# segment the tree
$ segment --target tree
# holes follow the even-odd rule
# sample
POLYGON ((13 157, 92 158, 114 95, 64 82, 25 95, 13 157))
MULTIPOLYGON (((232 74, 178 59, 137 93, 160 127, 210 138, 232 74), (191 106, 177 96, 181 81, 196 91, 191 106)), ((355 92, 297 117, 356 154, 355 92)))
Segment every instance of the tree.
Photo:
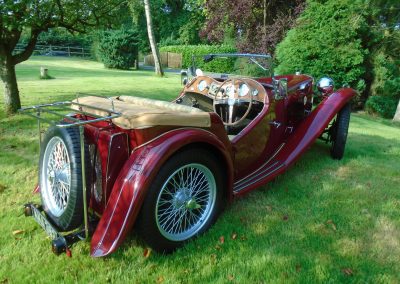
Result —
POLYGON ((306 9, 298 19, 296 27, 289 31, 286 37, 278 46, 276 50, 276 57, 279 64, 275 71, 281 74, 299 71, 312 75, 317 78, 326 75, 332 76, 338 87, 349 85, 358 90, 359 94, 353 102, 353 107, 362 108, 370 95, 374 95, 367 104, 368 108, 385 116, 389 117, 393 116, 398 101, 400 97, 400 33, 399 29, 400 3, 396 0, 308 0, 306 9))
MULTIPOLYGON (((160 46, 175 45, 183 44, 188 45, 198 44, 202 41, 199 36, 199 32, 203 25, 205 19, 203 13, 203 0, 151 0, 151 9, 153 32, 155 40, 160 46)), ((147 25, 143 2, 143 0, 129 0, 130 10, 134 25, 138 28, 139 36, 141 39, 140 51, 144 53, 149 52, 150 48, 148 41, 147 25)))
POLYGON ((292 27, 297 17, 303 9, 305 0, 290 0, 286 1, 276 0, 207 0, 205 4, 206 24, 204 28, 201 32, 201 37, 206 37, 209 41, 221 43, 230 39, 237 47, 241 52, 251 52, 260 53, 273 52, 276 45, 284 36, 286 31, 292 27))
POLYGON ((163 72, 161 64, 160 57, 157 45, 156 44, 153 31, 152 21, 149 0, 144 0, 144 5, 147 24, 147 26, 148 36, 154 60, 155 66, 155 71, 157 75, 162 76, 163 76, 163 72))
POLYGON ((10 114, 15 113, 21 106, 20 98, 15 70, 16 65, 26 60, 32 55, 39 36, 43 32, 54 27, 63 27, 72 32, 85 32, 88 28, 104 24, 111 25, 111 20, 114 19, 113 14, 124 1, 122 0, 109 0, 105 1, 87 0, 45 0, 41 1, 29 0, 22 0, 18 1, 10 0, 1 1, 0 8, 0 75, 1 79, 4 84, 4 91, 5 113, 10 114), (16 53, 15 49, 24 31, 30 34, 28 42, 22 51, 16 53))

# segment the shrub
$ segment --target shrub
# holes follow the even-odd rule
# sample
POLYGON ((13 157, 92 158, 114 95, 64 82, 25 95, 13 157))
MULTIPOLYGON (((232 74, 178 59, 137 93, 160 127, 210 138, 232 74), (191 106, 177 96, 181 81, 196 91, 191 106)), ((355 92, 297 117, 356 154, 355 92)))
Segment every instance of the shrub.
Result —
MULTIPOLYGON (((201 56, 206 54, 215 53, 232 53, 236 52, 236 48, 226 45, 176 45, 172 46, 166 46, 160 48, 160 52, 169 52, 178 53, 182 54, 182 67, 186 68, 192 65, 192 56, 201 56)), ((205 63, 197 57, 196 59, 196 67, 197 67, 205 71, 211 71, 221 73, 233 73, 235 66, 235 59, 231 58, 227 59, 221 58, 210 61, 212 62, 205 63)))
POLYGON ((104 66, 108 68, 127 69, 134 66, 135 60, 138 60, 138 41, 136 32, 132 30, 126 30, 115 30, 105 31, 99 34, 99 38, 97 54, 101 62, 103 62, 104 66))
POLYGON ((370 113, 375 113, 385 118, 393 118, 393 117, 395 113, 398 102, 399 101, 395 99, 390 97, 380 96, 370 96, 367 101, 366 104, 366 110, 370 113))
POLYGON ((400 98, 400 60, 395 60, 395 59, 381 51, 379 53, 375 54, 373 64, 374 79, 371 86, 371 94, 366 103, 366 108, 369 113, 376 113, 387 118, 391 118, 394 116, 398 102, 400 98))
MULTIPOLYGON (((364 62, 368 51, 363 48, 360 34, 367 26, 365 18, 359 8, 357 1, 348 0, 334 1, 325 1, 309 0, 306 9, 298 21, 298 26, 288 32, 287 36, 278 46, 276 52, 276 56, 278 63, 276 72, 281 74, 286 73, 291 73, 298 71, 314 76, 316 78, 326 75, 331 76, 335 81, 337 87, 347 84, 356 89, 361 93, 365 90, 366 84, 364 79, 365 71, 364 62)), ((355 100, 358 107, 362 106, 363 101, 361 97, 357 97, 355 100)))

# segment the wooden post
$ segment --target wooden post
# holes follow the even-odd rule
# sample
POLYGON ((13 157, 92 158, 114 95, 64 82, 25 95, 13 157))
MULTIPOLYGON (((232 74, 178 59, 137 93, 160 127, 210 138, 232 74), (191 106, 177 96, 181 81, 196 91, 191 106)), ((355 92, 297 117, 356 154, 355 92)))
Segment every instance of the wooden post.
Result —
POLYGON ((400 122, 400 99, 395 113, 395 114, 393 118, 393 121, 400 122))
POLYGON ((68 45, 68 56, 71 57, 70 48, 68 45))
POLYGON ((40 70, 40 78, 43 79, 47 79, 49 77, 48 74, 48 69, 44 67, 41 67, 40 70))

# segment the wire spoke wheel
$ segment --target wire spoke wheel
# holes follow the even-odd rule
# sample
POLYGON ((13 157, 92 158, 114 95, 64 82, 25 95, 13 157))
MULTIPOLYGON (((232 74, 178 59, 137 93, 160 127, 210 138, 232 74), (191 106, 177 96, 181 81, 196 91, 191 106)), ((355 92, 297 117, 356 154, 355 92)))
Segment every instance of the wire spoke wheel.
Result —
POLYGON ((184 241, 194 236, 199 232, 210 217, 216 201, 217 191, 216 181, 211 171, 203 165, 195 163, 190 163, 179 168, 170 175, 164 183, 160 191, 156 202, 155 211, 155 219, 160 233, 166 238, 172 241, 184 241))
POLYGON ((67 206, 71 187, 71 173, 70 158, 65 144, 62 139, 56 136, 51 139, 47 145, 44 155, 43 164, 45 169, 42 173, 42 179, 43 181, 41 191, 46 206, 53 216, 59 217, 63 214, 67 206))
MULTIPOLYGON (((82 224, 83 218, 83 200, 82 169, 80 139, 79 129, 75 127, 64 128, 55 126, 51 126, 46 132, 41 143, 39 167, 39 183, 41 199, 43 208, 46 214, 56 227, 62 231, 68 231, 77 228, 82 224)), ((90 163, 87 144, 85 142, 84 147, 87 172, 89 172, 90 163)), ((88 181, 86 185, 90 185, 88 181)))

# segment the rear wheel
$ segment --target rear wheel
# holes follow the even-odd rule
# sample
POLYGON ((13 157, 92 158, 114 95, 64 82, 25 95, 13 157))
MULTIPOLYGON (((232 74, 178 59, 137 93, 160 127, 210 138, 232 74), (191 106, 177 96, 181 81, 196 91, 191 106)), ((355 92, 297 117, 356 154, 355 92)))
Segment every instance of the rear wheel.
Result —
MULTIPOLYGON (((39 178, 40 182, 40 189, 42 204, 44 210, 51 221, 60 229, 64 231, 71 230, 81 225, 83 220, 83 198, 82 175, 81 154, 79 129, 74 127, 68 128, 50 127, 45 135, 41 146, 39 178)), ((85 153, 89 152, 85 144, 85 153)))
POLYGON ((331 135, 331 155, 333 159, 337 159, 339 160, 343 158, 347 139, 350 118, 351 106, 349 102, 342 108, 338 114, 336 119, 332 126, 331 135))
POLYGON ((208 229, 216 220, 221 209, 222 201, 222 177, 220 168, 217 162, 209 152, 201 149, 192 149, 178 153, 165 163, 154 180, 144 201, 138 221, 138 230, 143 239, 155 250, 162 253, 169 253, 208 229))

